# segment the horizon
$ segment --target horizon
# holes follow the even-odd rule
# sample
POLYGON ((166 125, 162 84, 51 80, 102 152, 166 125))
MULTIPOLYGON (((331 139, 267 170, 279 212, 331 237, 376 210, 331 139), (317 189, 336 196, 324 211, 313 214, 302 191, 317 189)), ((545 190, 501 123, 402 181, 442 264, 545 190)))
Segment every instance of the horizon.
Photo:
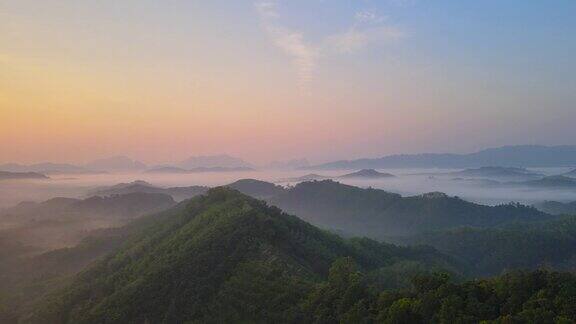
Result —
POLYGON ((140 159, 124 154, 118 154, 107 156, 96 157, 90 160, 78 161, 44 160, 23 162, 13 161, 0 161, 0 166, 12 164, 25 166, 30 165, 50 163, 57 164, 68 164, 78 166, 84 166, 93 162, 98 162, 102 160, 117 159, 117 158, 128 159, 134 162, 144 163, 147 168, 154 167, 171 166, 175 166, 191 158, 198 158, 227 157, 236 158, 248 163, 256 167, 263 167, 268 166, 274 163, 280 163, 301 160, 306 160, 311 166, 316 165, 333 162, 361 160, 362 159, 375 159, 396 156, 413 156, 430 154, 435 155, 451 154, 456 155, 463 155, 472 154, 488 150, 508 148, 531 147, 544 147, 548 148, 571 147, 576 147, 576 145, 565 144, 557 145, 522 144, 506 145, 494 147, 487 147, 472 151, 464 152, 447 152, 443 151, 433 152, 414 152, 394 153, 371 156, 357 156, 338 159, 314 161, 304 157, 282 160, 270 160, 256 163, 249 159, 238 156, 225 153, 219 153, 211 155, 189 155, 177 160, 152 162, 140 159))
POLYGON ((37 161, 87 161, 120 153, 150 163, 181 160, 191 155, 212 155, 224 152, 259 164, 305 157, 316 162, 414 152, 469 152, 515 143, 569 145, 574 135, 576 88, 576 39, 575 2, 488 1, 469 3, 448 0, 431 3, 417 0, 351 1, 258 0, 195 2, 176 0, 168 3, 152 1, 64 1, 56 5, 37 0, 8 0, 3 4, 0 40, 7 45, 0 53, 0 132, 1 160, 22 163, 37 161))

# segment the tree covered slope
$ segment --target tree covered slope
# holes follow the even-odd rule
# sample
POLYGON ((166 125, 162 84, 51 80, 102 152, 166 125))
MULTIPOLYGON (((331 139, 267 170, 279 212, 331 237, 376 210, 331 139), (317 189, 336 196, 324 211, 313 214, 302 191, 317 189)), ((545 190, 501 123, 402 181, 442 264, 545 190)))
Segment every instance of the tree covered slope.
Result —
POLYGON ((521 221, 537 221, 554 218, 531 207, 517 205, 487 206, 475 204, 455 197, 450 197, 441 193, 433 193, 410 197, 406 197, 376 189, 365 189, 326 180, 301 183, 283 193, 269 199, 269 202, 316 225, 339 230, 352 235, 362 235, 378 238, 412 234, 424 231, 444 229, 464 226, 491 227, 521 221))
MULTIPOLYGON (((424 248, 402 248, 365 239, 345 240, 317 228, 264 203, 227 188, 215 188, 206 195, 191 200, 163 213, 138 221, 144 223, 122 248, 82 273, 66 288, 50 296, 23 317, 25 322, 48 323, 122 323, 242 322, 284 322, 295 320, 301 315, 300 304, 316 283, 326 278, 330 265, 339 257, 350 257, 365 272, 376 278, 393 273, 395 269, 404 272, 418 264, 427 269, 452 268, 451 260, 432 249, 424 248)), ((385 286, 386 279, 374 280, 385 286)))

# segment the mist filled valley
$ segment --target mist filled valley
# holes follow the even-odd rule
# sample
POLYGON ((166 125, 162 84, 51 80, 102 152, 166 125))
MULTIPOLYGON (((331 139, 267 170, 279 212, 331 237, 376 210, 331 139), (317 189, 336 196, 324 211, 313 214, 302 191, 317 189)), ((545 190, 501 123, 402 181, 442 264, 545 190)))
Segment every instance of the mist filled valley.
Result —
MULTIPOLYGON (((5 165, 4 177, 0 182, 0 285, 2 289, 0 319, 7 322, 84 322, 158 320, 167 315, 162 297, 151 304, 145 315, 134 313, 130 285, 140 285, 146 299, 184 288, 188 294, 196 295, 200 286, 220 285, 219 292, 187 305, 187 309, 196 310, 221 302, 221 298, 241 298, 241 306, 234 311, 175 313, 177 318, 230 321, 246 318, 288 321, 310 320, 320 310, 299 304, 302 299, 311 304, 324 287, 315 280, 336 271, 361 271, 362 281, 341 283, 365 290, 364 297, 377 292, 409 289, 419 280, 440 280, 426 294, 441 293, 432 290, 470 280, 497 280, 506 285, 509 280, 537 280, 529 276, 554 276, 555 272, 517 272, 522 271, 576 271, 576 215, 576 179, 574 169, 566 166, 554 167, 483 166, 479 167, 376 168, 358 169, 303 165, 279 165, 259 167, 226 157, 200 157, 201 165, 186 169, 169 166, 149 167, 124 158, 138 167, 118 169, 104 165, 97 171, 52 164, 52 169, 44 171, 34 166, 5 165), (242 313, 249 304, 262 303, 269 285, 279 285, 295 294, 264 307, 286 307, 285 313, 242 313), (153 289, 169 272, 188 283, 175 286, 173 280, 153 289), (204 274, 204 266, 224 267, 213 275, 204 274), (109 308, 119 307, 120 318, 112 318, 109 308), (128 273, 149 283, 122 279, 128 273), (263 278, 280 272, 283 276, 274 280, 263 278), (110 296, 95 293, 103 288, 110 296), (91 309, 89 313, 77 312, 86 307, 91 309), (194 283, 201 276, 205 284, 194 283)), ((380 310, 385 317, 392 304, 380 310)), ((337 316, 352 316, 350 309, 337 316)), ((452 298, 456 290, 441 298, 452 298)), ((417 300, 425 295, 408 295, 417 300)), ((415 308, 413 316, 423 316, 415 308)), ((537 289, 559 289, 543 286, 537 289)), ((468 316, 486 317, 479 313, 468 316)))
POLYGON ((0 324, 278 324, 576 324, 576 36, 576 1, 270 0, 203 1, 113 0, 84 1, 0 0, 0 191, 0 324))

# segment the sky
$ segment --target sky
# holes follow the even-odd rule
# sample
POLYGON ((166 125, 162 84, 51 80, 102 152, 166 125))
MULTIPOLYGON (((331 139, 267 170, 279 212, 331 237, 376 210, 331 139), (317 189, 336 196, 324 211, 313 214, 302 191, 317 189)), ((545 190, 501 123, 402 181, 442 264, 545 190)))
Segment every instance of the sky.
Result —
POLYGON ((516 144, 574 144, 576 113, 576 1, 498 0, 208 0, 59 0, 0 0, 0 162, 80 162, 121 153, 152 164, 181 159, 192 155, 231 154, 257 163, 305 157, 314 162, 417 152, 470 152, 487 147, 516 144))

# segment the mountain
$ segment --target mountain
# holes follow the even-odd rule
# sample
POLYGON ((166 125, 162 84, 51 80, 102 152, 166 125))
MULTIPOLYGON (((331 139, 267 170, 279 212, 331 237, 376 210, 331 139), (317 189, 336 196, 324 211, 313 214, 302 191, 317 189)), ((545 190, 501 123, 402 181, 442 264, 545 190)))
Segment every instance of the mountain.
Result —
POLYGON ((567 203, 565 203, 554 201, 545 201, 545 202, 533 205, 536 208, 544 212, 554 215, 576 215, 576 201, 567 203))
POLYGON ((170 196, 162 194, 137 192, 106 197, 95 196, 85 199, 63 198, 55 198, 39 203, 22 203, 14 207, 5 210, 0 213, 0 220, 2 224, 1 237, 44 251, 73 245, 79 242, 90 230, 124 225, 128 222, 145 214, 151 213, 165 209, 175 205, 175 201, 170 196))
POLYGON ((514 184, 518 185, 540 188, 555 189, 576 189, 576 179, 564 176, 549 176, 541 179, 516 183, 514 184))
POLYGON ((154 174, 183 174, 190 173, 190 171, 181 168, 168 166, 159 166, 161 167, 157 167, 146 170, 145 173, 154 174))
POLYGON ((390 178, 395 177, 394 175, 387 173, 382 173, 377 171, 373 169, 364 169, 356 172, 340 176, 339 178, 346 179, 371 179, 390 178))
POLYGON ((506 270, 534 270, 544 267, 560 271, 576 271, 576 216, 563 219, 527 224, 510 225, 503 228, 462 228, 444 231, 421 234, 406 241, 408 243, 429 245, 468 264, 474 275, 481 276, 497 275, 506 270))
POLYGON ((250 196, 261 199, 268 198, 275 196, 285 191, 283 187, 268 182, 252 179, 242 179, 225 186, 233 189, 250 196))
POLYGON ((327 180, 332 178, 330 177, 321 175, 312 173, 313 174, 308 174, 298 177, 286 178, 281 180, 280 182, 301 182, 314 181, 327 180))
POLYGON ((249 167, 199 167, 187 170, 181 168, 175 167, 166 166, 162 167, 154 168, 146 171, 146 173, 155 174, 188 174, 195 173, 216 172, 241 172, 254 171, 254 169, 249 167))
POLYGON ((245 161, 241 159, 227 155, 214 155, 212 156, 194 156, 187 159, 179 163, 177 166, 184 169, 209 168, 213 168, 217 167, 224 168, 252 168, 252 165, 245 161))
POLYGON ((11 163, 7 164, 0 165, 0 170, 12 172, 35 172, 45 174, 100 174, 105 172, 96 170, 92 170, 88 169, 78 166, 70 164, 60 163, 54 163, 49 162, 45 163, 40 163, 29 165, 24 165, 11 163))
POLYGON ((145 169, 146 165, 143 163, 129 158, 125 156, 116 156, 108 158, 95 160, 86 164, 85 166, 87 169, 98 170, 110 171, 114 172, 129 171, 136 171, 145 169))
POLYGON ((551 167, 572 166, 576 165, 576 146, 554 146, 520 145, 486 149, 475 153, 467 154, 451 154, 447 153, 441 154, 434 153, 391 155, 379 158, 368 158, 353 160, 344 160, 312 166, 308 169, 354 169, 371 168, 375 169, 394 168, 476 168, 486 166, 519 167, 551 167))
POLYGON ((375 238, 406 235, 427 231, 465 226, 492 227, 519 221, 537 221, 555 218, 530 207, 515 205, 487 206, 471 203, 458 198, 439 193, 433 193, 411 197, 406 197, 376 189, 364 189, 328 180, 301 183, 269 199, 270 203, 290 213, 297 215, 307 221, 319 226, 336 230, 352 235, 363 235, 375 238))
POLYGON ((5 180, 26 179, 50 179, 46 175, 34 172, 16 172, 0 171, 0 180, 5 180))
POLYGON ((95 190, 89 195, 102 196, 106 197, 108 196, 121 195, 131 193, 149 193, 169 195, 176 201, 180 201, 194 197, 201 194, 203 194, 210 188, 203 186, 173 187, 165 188, 155 186, 147 182, 140 180, 129 183, 123 183, 95 190))
POLYGON ((291 170, 305 168, 309 166, 310 166, 310 164, 308 160, 304 159, 292 159, 294 160, 282 161, 277 161, 271 162, 268 166, 269 168, 276 169, 284 169, 291 170))
MULTIPOLYGON (((394 281, 394 276, 401 278, 399 271, 406 277, 408 269, 418 264, 431 270, 444 265, 450 266, 449 259, 431 249, 397 247, 365 239, 345 240, 321 230, 262 202, 225 188, 216 188, 156 217, 149 225, 133 235, 120 249, 82 272, 66 287, 51 295, 30 309, 32 314, 24 315, 23 321, 33 323, 177 323, 299 322, 300 305, 315 288, 317 282, 329 278, 332 284, 347 281, 349 270, 353 262, 376 282, 394 281)), ((353 299, 360 296, 348 295, 353 299)))
POLYGON ((527 180, 538 179, 544 176, 539 173, 530 171, 524 168, 506 167, 483 167, 479 168, 468 169, 449 173, 453 176, 464 177, 481 178, 496 179, 513 181, 514 180, 527 180))
POLYGON ((188 170, 188 172, 192 173, 213 172, 239 172, 254 171, 256 170, 250 167, 199 167, 188 170))

